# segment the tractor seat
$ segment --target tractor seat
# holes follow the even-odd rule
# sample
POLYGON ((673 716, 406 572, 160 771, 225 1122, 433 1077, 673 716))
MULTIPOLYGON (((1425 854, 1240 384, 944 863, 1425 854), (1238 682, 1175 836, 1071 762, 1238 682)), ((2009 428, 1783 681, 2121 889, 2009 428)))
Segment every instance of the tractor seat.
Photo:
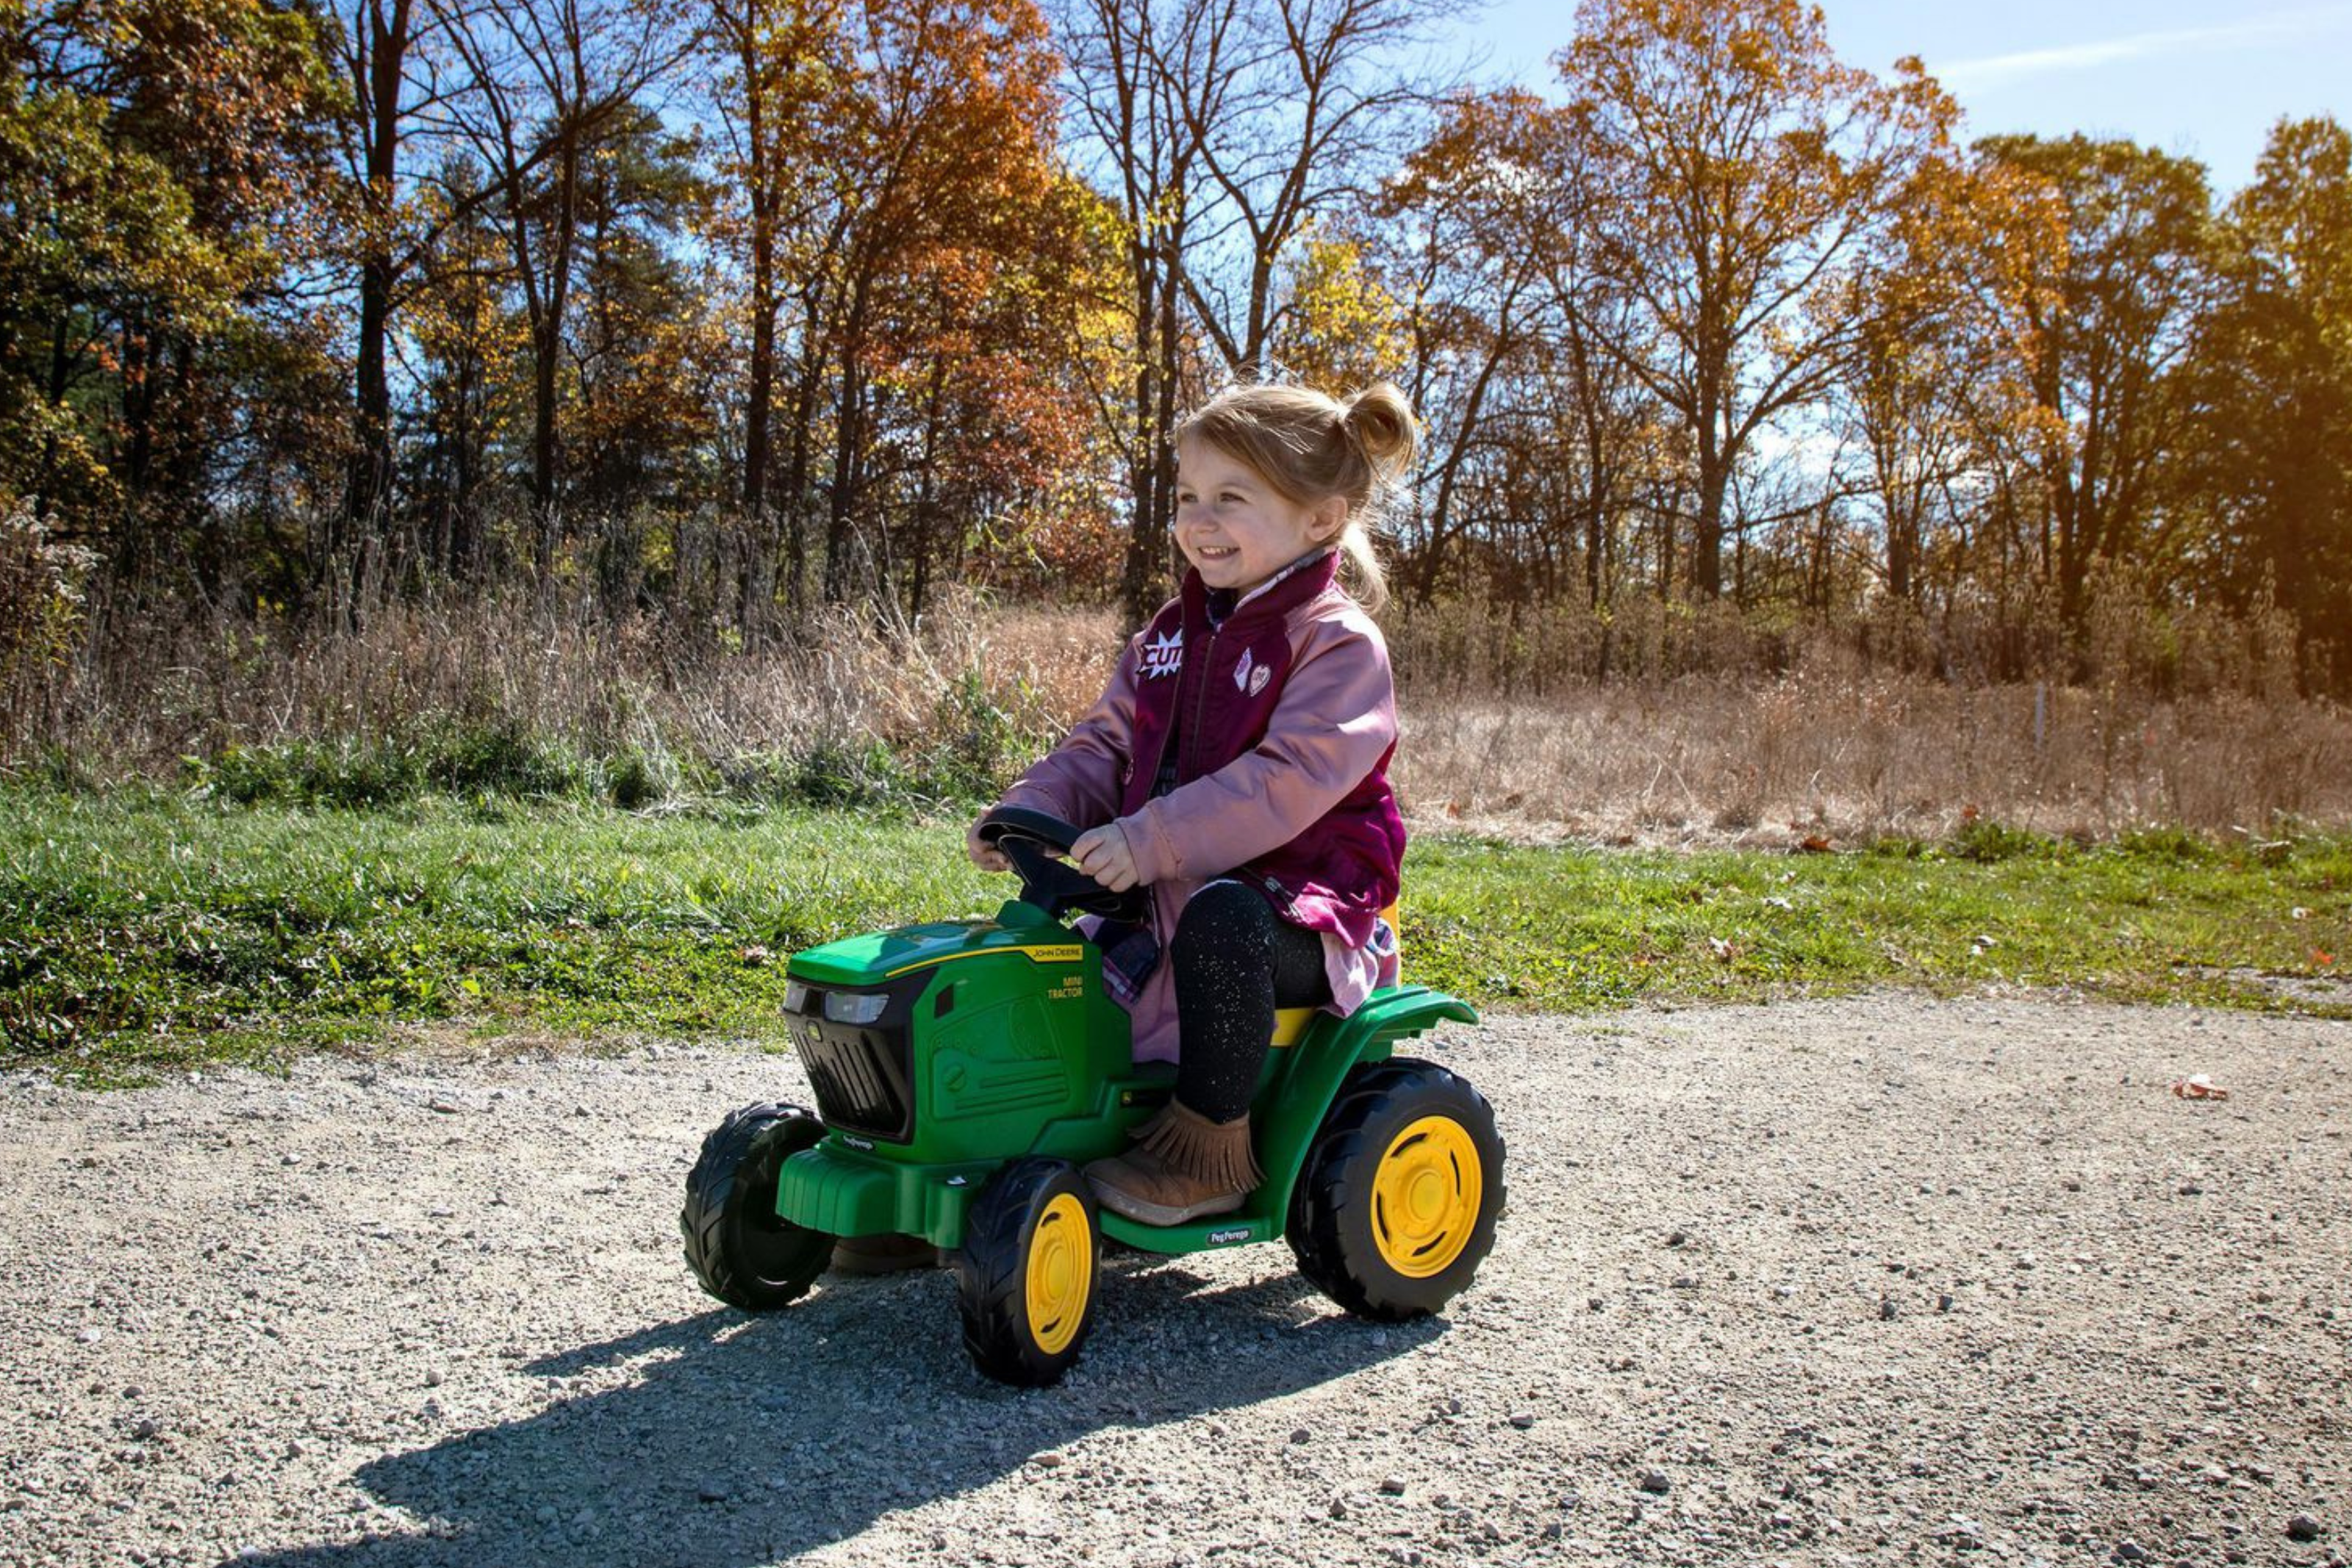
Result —
MULTIPOLYGON (((1276 1049, 1290 1046, 1298 1040, 1319 1011, 1319 1007, 1277 1009, 1271 1045, 1276 1049)), ((1399 967, 1400 983, 1402 964, 1398 903, 1392 902, 1381 914, 1381 918, 1388 925, 1392 936, 1400 938, 1399 967)))

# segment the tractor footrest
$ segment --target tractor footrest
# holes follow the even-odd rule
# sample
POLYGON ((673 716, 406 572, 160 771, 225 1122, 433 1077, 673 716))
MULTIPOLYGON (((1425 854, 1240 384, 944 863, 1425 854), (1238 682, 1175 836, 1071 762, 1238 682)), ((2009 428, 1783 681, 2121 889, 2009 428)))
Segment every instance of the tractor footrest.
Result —
POLYGON ((1284 1230, 1280 1218, 1244 1211, 1161 1227, 1143 1224, 1106 1209, 1100 1212, 1100 1227, 1105 1237, 1138 1249, 1166 1254, 1177 1254, 1220 1247, 1280 1239, 1284 1230))

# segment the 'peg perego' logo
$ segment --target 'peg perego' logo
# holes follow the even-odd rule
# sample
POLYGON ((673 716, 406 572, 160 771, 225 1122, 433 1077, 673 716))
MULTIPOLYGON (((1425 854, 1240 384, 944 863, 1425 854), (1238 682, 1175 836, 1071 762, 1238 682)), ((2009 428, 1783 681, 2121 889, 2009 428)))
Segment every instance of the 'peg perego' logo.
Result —
POLYGON ((1213 1245, 1229 1244, 1248 1240, 1253 1233, 1248 1227, 1221 1229, 1210 1232, 1206 1238, 1208 1243, 1213 1245))

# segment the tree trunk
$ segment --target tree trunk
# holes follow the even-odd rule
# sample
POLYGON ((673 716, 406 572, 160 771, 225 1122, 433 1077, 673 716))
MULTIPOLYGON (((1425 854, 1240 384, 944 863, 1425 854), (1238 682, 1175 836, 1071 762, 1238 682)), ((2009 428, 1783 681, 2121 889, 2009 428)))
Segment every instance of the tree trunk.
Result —
POLYGON ((1713 408, 1703 410, 1699 439, 1696 508, 1695 517, 1691 585, 1697 596, 1712 601, 1721 596, 1721 549, 1724 533, 1724 506, 1730 467, 1718 445, 1713 408))
POLYGON ((780 307, 775 274, 776 199, 770 165, 774 155, 767 146, 764 96, 751 30, 747 29, 740 57, 746 99, 746 140, 751 151, 751 348, 748 384, 741 498, 750 539, 740 568, 738 624, 747 648, 757 649, 767 643, 772 613, 774 559, 774 512, 769 502, 768 487, 776 317, 780 307))
POLYGON ((388 21, 382 5, 370 5, 364 23, 368 32, 363 112, 368 116, 365 182, 362 198, 368 229, 361 270, 355 392, 354 437, 340 537, 330 537, 329 559, 313 563, 314 584, 335 567, 334 555, 347 554, 352 605, 364 577, 366 549, 381 533, 390 499, 394 469, 388 373, 388 341, 397 274, 393 231, 403 115, 402 95, 413 0, 393 0, 388 21))
POLYGON ((836 405, 835 457, 825 538, 826 551, 823 591, 825 603, 839 604, 847 598, 848 546, 859 480, 859 455, 862 444, 862 414, 865 392, 856 354, 845 355, 836 405))
POLYGON ((558 161, 555 209, 549 221, 549 263, 546 286, 530 334, 534 359, 532 459, 532 492, 534 499, 534 569, 543 591, 551 582, 554 555, 561 521, 561 458, 558 420, 562 334, 574 238, 580 172, 580 148, 576 128, 566 128, 558 161))

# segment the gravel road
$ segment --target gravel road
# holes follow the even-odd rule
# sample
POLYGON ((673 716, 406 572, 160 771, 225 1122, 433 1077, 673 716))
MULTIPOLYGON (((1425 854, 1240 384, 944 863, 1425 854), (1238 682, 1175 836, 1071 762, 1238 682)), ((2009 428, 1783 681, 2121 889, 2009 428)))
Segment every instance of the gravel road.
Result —
POLYGON ((102 1095, 0 1077, 5 1262, 0 1282, 0 1562, 16 1564, 261 1563, 296 1568, 558 1563, 728 1568, 760 1563, 2344 1563, 2352 1542, 2352 1024, 2004 997, 1939 1003, 1888 993, 1834 1002, 1493 1021, 1430 1050, 1486 1090, 1509 1143, 1510 1208, 1479 1283, 1442 1319, 1387 1329, 1338 1316, 1274 1246, 1174 1260, 1114 1258, 1087 1359, 1062 1389, 1022 1394, 978 1382, 962 1355, 945 1274, 831 1281, 785 1313, 753 1321, 698 1294, 677 1255, 679 1182, 705 1129, 738 1103, 805 1092, 793 1061, 721 1049, 310 1061, 282 1080, 231 1071, 102 1095), (2228 1102, 2177 1099, 2167 1085, 2195 1072, 2233 1091, 2228 1102))

